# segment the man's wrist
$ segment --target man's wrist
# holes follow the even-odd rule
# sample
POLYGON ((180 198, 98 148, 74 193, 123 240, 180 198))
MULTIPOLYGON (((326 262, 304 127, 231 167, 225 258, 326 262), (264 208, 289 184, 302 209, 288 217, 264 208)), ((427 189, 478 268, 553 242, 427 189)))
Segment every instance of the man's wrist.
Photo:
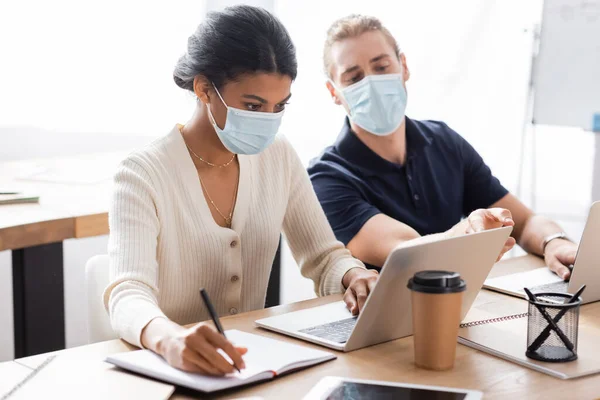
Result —
POLYGON ((469 223, 468 218, 465 218, 448 230, 442 233, 442 238, 445 239, 464 235, 466 234, 469 226, 469 223))
POLYGON ((545 255, 544 256, 549 253, 553 253, 556 249, 562 245, 569 243, 573 243, 565 237, 558 237, 551 240, 546 243, 545 244, 542 249, 542 255, 545 255))

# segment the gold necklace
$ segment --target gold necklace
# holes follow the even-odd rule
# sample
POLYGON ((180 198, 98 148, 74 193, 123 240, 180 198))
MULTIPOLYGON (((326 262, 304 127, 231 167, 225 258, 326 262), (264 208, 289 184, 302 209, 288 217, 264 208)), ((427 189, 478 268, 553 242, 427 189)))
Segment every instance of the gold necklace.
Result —
MULTIPOLYGON (((232 158, 226 163, 221 165, 215 164, 205 160, 194 152, 187 144, 184 138, 184 142, 188 150, 191 154, 202 162, 210 166, 211 167, 224 168, 228 166, 235 160, 237 154, 233 154, 232 158)), ((183 125, 179 125, 179 130, 183 137, 183 125)))
POLYGON ((223 214, 213 201, 204 184, 199 174, 198 174, 201 185, 209 200, 211 204, 217 212, 225 221, 227 228, 231 228, 232 224, 232 218, 235 206, 235 202, 236 200, 239 182, 235 189, 232 201, 231 211, 227 217, 223 214))
MULTIPOLYGON (((236 201, 239 184, 236 185, 233 196, 231 209, 228 216, 226 217, 217 206, 210 195, 198 171, 198 175, 201 186, 208 199, 210 203, 217 212, 224 220, 227 228, 231 228, 232 224, 232 219, 236 201)), ((200 157, 194 153, 184 140, 184 142, 189 151, 195 156, 202 161, 212 167, 217 167, 222 168, 227 166, 231 164, 235 158, 236 154, 234 154, 233 158, 227 163, 220 166, 208 162, 204 160, 200 157)), ((179 130, 183 137, 183 133, 182 131, 183 125, 179 125, 179 130)))

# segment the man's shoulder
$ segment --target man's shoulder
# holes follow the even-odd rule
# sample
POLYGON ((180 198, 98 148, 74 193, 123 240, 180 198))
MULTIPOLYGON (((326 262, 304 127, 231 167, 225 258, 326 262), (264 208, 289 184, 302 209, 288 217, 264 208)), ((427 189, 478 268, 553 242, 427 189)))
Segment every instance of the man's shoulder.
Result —
POLYGON ((462 140, 464 140, 461 135, 451 128, 450 128, 448 124, 443 121, 437 120, 411 120, 416 128, 426 137, 431 141, 456 142, 462 140))
POLYGON ((442 151, 447 154, 449 152, 455 153, 460 153, 462 148, 466 141, 463 137, 446 123, 438 120, 411 120, 414 125, 423 136, 432 144, 432 148, 438 151, 442 151))
POLYGON ((308 172, 311 179, 326 177, 333 178, 344 179, 357 174, 351 163, 340 154, 335 145, 332 145, 325 148, 320 155, 312 159, 309 163, 308 168, 308 172))
POLYGON ((327 147, 316 157, 310 160, 308 168, 309 173, 318 171, 327 170, 335 170, 340 167, 346 167, 349 163, 344 158, 338 151, 335 146, 336 145, 332 145, 327 147))

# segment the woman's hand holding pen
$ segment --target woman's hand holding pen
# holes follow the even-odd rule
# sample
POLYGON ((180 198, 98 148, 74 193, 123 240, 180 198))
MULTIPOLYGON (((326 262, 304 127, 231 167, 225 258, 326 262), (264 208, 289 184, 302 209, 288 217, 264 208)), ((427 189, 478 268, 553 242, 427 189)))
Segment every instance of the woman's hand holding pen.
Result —
POLYGON ((240 369, 246 368, 242 357, 248 350, 243 347, 236 347, 223 336, 206 323, 201 323, 189 328, 185 328, 163 318, 156 318, 147 325, 142 334, 142 343, 146 347, 160 355, 172 366, 185 371, 216 376, 220 376, 234 372, 234 366, 240 369), (233 365, 219 353, 218 349, 222 349, 234 363, 233 365))

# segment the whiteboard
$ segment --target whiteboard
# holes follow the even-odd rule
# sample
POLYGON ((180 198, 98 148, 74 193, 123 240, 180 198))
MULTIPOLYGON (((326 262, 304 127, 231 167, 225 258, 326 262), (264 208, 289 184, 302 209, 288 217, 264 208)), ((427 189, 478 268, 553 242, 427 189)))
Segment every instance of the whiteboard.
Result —
POLYGON ((539 124, 580 127, 586 130, 600 131, 600 0, 544 0, 539 45, 539 51, 533 65, 533 88, 534 92, 533 119, 534 123, 539 124))

